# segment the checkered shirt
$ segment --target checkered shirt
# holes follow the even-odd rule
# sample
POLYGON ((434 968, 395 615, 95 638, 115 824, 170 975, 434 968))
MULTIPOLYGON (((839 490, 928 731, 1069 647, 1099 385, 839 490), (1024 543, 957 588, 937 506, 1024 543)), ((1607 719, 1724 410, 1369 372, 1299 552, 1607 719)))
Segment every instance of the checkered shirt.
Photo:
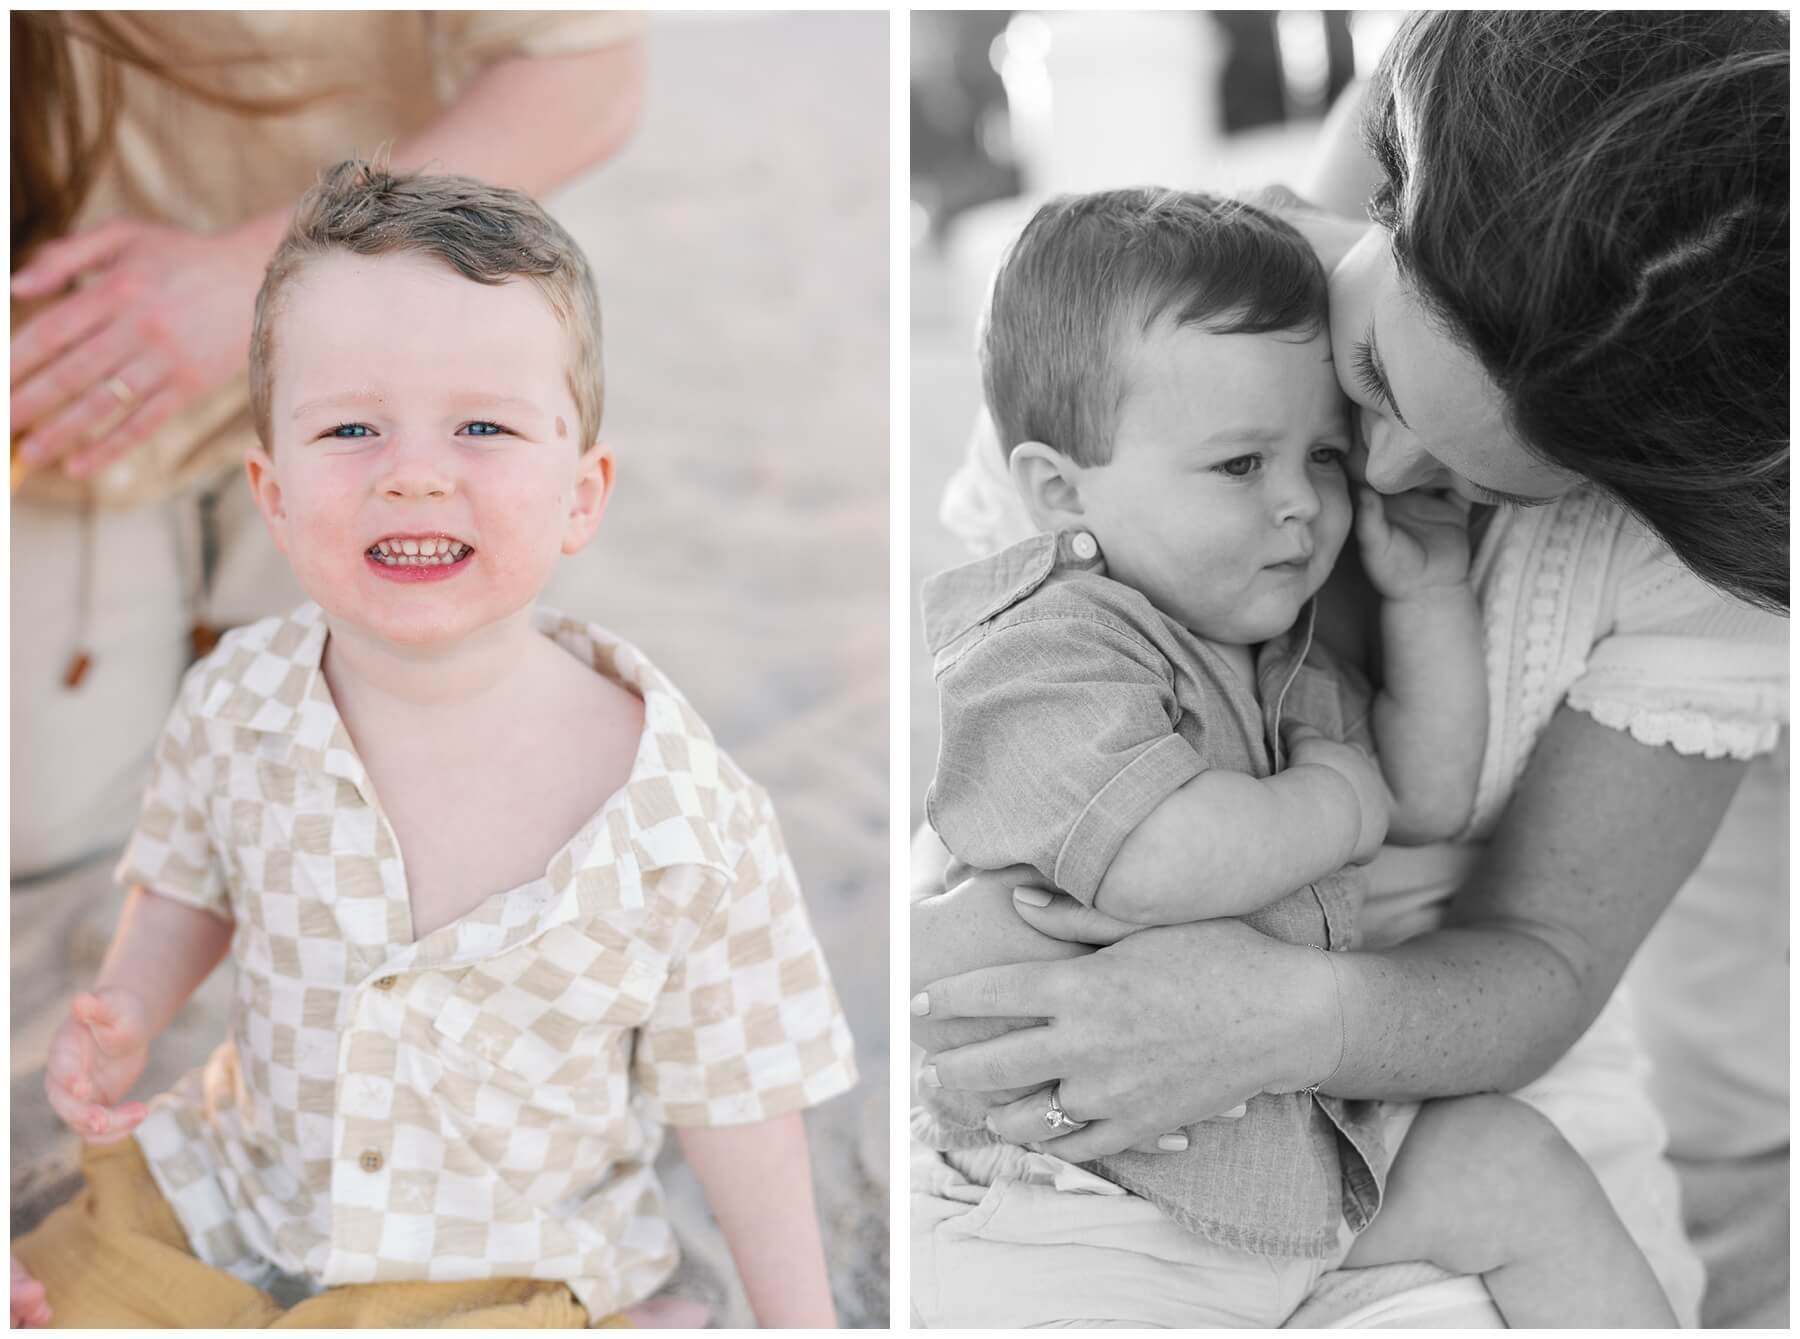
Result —
POLYGON ((319 669, 328 629, 317 605, 234 632, 189 673, 158 747, 141 815, 116 877, 235 921, 236 996, 229 1037, 205 1064, 156 1101, 136 1134, 154 1176, 202 1261, 252 1280, 275 1268, 322 1285, 521 1276, 565 1280, 596 1320, 648 1297, 673 1269, 677 1254, 652 1166, 664 1126, 756 1122, 823 1101, 855 1083, 852 1043, 766 793, 737 770, 681 695, 636 649, 596 627, 539 610, 538 630, 644 698, 646 722, 629 780, 555 856, 541 880, 489 897, 464 917, 415 941, 401 855, 319 669))

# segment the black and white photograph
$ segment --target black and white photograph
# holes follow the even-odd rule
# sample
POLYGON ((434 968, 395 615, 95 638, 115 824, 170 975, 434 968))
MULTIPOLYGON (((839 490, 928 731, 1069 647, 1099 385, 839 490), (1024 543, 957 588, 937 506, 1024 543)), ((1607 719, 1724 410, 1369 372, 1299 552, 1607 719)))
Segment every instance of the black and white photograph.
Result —
POLYGON ((909 684, 910 818, 910 1081, 909 1322, 921 1328, 1785 1328, 1788 1323, 1789 19, 1784 11, 914 11, 911 15, 909 684))

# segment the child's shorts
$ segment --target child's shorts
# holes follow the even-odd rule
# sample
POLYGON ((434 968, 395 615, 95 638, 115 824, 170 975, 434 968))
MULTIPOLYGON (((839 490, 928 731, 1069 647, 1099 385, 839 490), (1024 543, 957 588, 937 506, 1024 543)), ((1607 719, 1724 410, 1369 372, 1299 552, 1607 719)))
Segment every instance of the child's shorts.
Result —
MULTIPOLYGON (((86 1188, 11 1246, 33 1277, 44 1283, 55 1328, 264 1328, 587 1328, 587 1312, 564 1283, 546 1280, 513 1279, 369 1284, 332 1288, 284 1310, 268 1293, 196 1259, 178 1222, 156 1186, 134 1138, 85 1147, 83 1158, 86 1188)), ((602 1322, 605 1327, 630 1327, 621 1315, 602 1322)))
MULTIPOLYGON (((916 1319, 927 1327, 1276 1328, 1296 1310, 1325 1273, 1339 1266, 1355 1240, 1347 1224, 1341 1225, 1337 1251, 1317 1259, 1264 1256, 1219 1246, 1174 1224, 1148 1201, 1061 1159, 1003 1143, 941 1154, 915 1144, 912 1169, 913 1293, 916 1319)), ((1418 1109, 1417 1104, 1390 1104, 1384 1107, 1384 1143, 1397 1150, 1418 1109)))

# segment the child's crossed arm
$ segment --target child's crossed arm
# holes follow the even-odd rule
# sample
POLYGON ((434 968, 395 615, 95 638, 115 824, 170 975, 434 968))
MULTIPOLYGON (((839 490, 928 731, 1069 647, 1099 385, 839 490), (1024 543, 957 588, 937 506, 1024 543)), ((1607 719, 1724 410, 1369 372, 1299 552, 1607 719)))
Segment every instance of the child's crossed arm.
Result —
POLYGON ((1116 918, 1140 924, 1163 924, 1247 914, 1346 864, 1370 859, 1384 839, 1411 845, 1449 839, 1467 823, 1472 810, 1487 728, 1485 670, 1478 603, 1469 583, 1468 504, 1454 497, 1414 491, 1387 498, 1360 487, 1357 523, 1363 566, 1381 597, 1383 683, 1373 702, 1372 725, 1380 766, 1359 750, 1302 728, 1287 737, 1292 765, 1272 778, 1204 772, 1170 795, 1128 835, 1101 882, 1094 906, 1116 918))
POLYGON ((1147 926, 1250 914, 1347 864, 1372 859, 1387 832, 1387 800, 1380 772, 1365 753, 1311 731, 1291 736, 1292 765, 1266 779, 1218 769, 1202 772, 1169 795, 1125 839, 1102 878, 1093 905, 1114 918, 1147 926))

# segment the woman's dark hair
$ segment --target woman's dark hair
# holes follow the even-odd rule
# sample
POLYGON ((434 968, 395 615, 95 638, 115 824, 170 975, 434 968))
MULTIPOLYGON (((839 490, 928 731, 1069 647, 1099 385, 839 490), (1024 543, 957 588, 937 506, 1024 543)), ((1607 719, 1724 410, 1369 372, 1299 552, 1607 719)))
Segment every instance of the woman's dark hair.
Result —
POLYGON ((1387 178, 1369 208, 1391 233, 1398 268, 1449 332, 1475 354, 1503 393, 1512 430, 1532 451, 1587 478, 1646 520, 1703 579, 1766 608, 1788 607, 1788 285, 1789 23, 1781 12, 1457 12, 1424 13, 1408 19, 1384 57, 1370 94, 1365 135, 1387 178))

